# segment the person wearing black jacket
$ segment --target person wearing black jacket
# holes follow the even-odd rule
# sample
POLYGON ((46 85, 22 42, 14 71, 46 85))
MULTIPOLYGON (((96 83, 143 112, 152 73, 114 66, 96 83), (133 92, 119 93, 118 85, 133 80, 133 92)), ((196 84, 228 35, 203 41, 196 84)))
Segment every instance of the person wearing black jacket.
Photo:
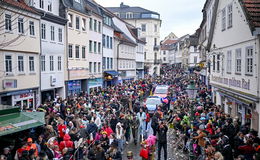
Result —
POLYGON ((153 135, 156 136, 156 133, 159 125, 158 118, 159 116, 157 112, 152 116, 151 128, 152 126, 153 131, 153 135))
POLYGON ((167 134, 168 128, 166 124, 162 122, 161 122, 158 128, 158 160, 162 159, 161 158, 161 150, 163 146, 164 152, 164 160, 167 160, 167 134))

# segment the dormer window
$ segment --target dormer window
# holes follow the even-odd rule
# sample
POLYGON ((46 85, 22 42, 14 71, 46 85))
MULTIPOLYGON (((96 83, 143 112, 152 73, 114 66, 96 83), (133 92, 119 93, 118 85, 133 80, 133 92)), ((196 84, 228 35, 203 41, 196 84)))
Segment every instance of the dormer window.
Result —
POLYGON ((128 12, 127 14, 126 12, 126 19, 132 19, 133 17, 133 13, 132 12, 128 12))
POLYGON ((40 0, 39 3, 39 7, 42 9, 44 9, 44 0, 40 0))
POLYGON ((115 15, 120 18, 120 13, 116 12, 115 15))
POLYGON ((50 0, 48 2, 48 11, 51 12, 52 12, 52 1, 50 0))

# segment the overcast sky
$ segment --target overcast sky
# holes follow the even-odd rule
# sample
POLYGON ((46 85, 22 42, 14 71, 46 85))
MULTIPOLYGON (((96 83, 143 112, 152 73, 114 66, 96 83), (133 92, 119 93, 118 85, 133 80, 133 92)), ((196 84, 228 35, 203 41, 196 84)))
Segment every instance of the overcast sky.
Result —
POLYGON ((103 6, 108 7, 118 7, 122 1, 124 4, 132 6, 139 6, 147 9, 150 10, 158 12, 161 16, 162 21, 161 32, 161 40, 171 32, 175 33, 178 37, 180 37, 186 34, 191 34, 195 33, 196 29, 199 28, 202 18, 202 10, 205 0, 94 0, 103 6))

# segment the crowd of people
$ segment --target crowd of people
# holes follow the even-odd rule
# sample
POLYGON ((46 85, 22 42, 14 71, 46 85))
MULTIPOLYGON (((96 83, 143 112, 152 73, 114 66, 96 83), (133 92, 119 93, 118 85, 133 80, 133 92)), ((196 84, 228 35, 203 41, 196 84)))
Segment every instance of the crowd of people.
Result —
POLYGON ((209 87, 202 83, 195 74, 185 73, 184 70, 170 66, 162 66, 163 74, 159 76, 147 76, 143 79, 133 81, 129 81, 113 86, 106 87, 88 94, 83 93, 69 97, 65 99, 58 97, 38 107, 38 111, 45 112, 45 119, 46 125, 35 129, 31 129, 29 134, 21 134, 18 141, 14 145, 5 147, 0 157, 0 160, 45 160, 49 159, 64 160, 70 160, 74 159, 81 160, 85 159, 94 160, 122 160, 126 145, 131 142, 138 146, 142 146, 140 153, 132 153, 127 155, 128 159, 133 159, 133 154, 140 154, 140 158, 152 160, 156 158, 153 152, 157 152, 158 160, 161 160, 161 150, 164 149, 164 159, 166 160, 169 155, 167 153, 167 134, 171 130, 181 132, 184 146, 183 151, 190 155, 190 158, 205 160, 230 160, 234 159, 245 160, 256 160, 260 159, 260 139, 258 138, 257 131, 250 130, 250 122, 242 125, 238 118, 233 118, 229 115, 224 113, 223 108, 212 103, 211 91, 209 87), (164 98, 168 101, 159 105, 153 114, 149 114, 148 109, 143 103, 148 96, 152 94, 155 86, 159 84, 170 85, 168 96, 164 98), (197 95, 195 99, 190 99, 185 89, 192 80, 198 89, 197 95))

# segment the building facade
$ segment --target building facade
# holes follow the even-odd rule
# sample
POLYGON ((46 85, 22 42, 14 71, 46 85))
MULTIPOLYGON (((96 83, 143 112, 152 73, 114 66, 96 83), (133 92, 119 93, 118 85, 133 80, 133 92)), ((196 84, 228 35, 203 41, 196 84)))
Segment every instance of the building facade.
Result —
POLYGON ((102 66, 103 72, 104 86, 116 85, 118 78, 118 74, 115 69, 115 65, 114 46, 114 31, 112 18, 115 16, 109 11, 105 8, 102 7, 103 22, 103 26, 102 43, 103 47, 102 66))
POLYGON ((87 38, 88 42, 88 51, 89 53, 87 59, 88 57, 89 69, 89 77, 87 81, 87 92, 90 93, 93 91, 96 91, 101 89, 103 85, 102 72, 102 39, 103 19, 101 11, 101 8, 94 1, 86 0, 85 0, 86 6, 90 13, 89 22, 89 30, 87 38))
POLYGON ((124 20, 128 23, 129 23, 135 27, 141 29, 140 39, 141 39, 146 42, 145 49, 145 68, 147 74, 159 74, 160 68, 161 59, 160 56, 160 29, 161 25, 160 14, 157 13, 140 7, 132 7, 125 5, 121 3, 120 7, 109 7, 108 9, 120 18, 124 20))
POLYGON ((31 3, 32 7, 36 8, 37 12, 41 14, 41 43, 40 66, 40 82, 41 98, 40 98, 42 102, 53 100, 57 96, 65 98, 64 72, 65 52, 66 41, 65 37, 66 33, 65 26, 67 24, 67 20, 63 17, 60 16, 60 6, 63 5, 60 1, 36 0, 31 3))
POLYGON ((25 109, 31 108, 32 109, 36 107, 39 103, 39 88, 40 84, 39 65, 40 43, 40 33, 39 29, 40 23, 40 15, 32 8, 22 1, 11 1, 13 2, 3 0, 0 3, 1 16, 0 21, 2 24, 0 27, 0 42, 1 40, 0 49, 1 62, 0 65, 0 80, 2 84, 0 88, 0 103, 7 105, 15 105, 25 109))
POLYGON ((134 80, 136 77, 136 47, 137 45, 136 40, 132 35, 126 23, 120 19, 116 17, 113 17, 113 22, 115 26, 115 40, 116 38, 114 52, 115 52, 117 61, 117 70, 120 76, 119 75, 118 82, 120 83, 125 82, 123 81, 134 80))
POLYGON ((260 60, 259 53, 259 33, 259 20, 254 18, 255 12, 251 12, 252 7, 255 8, 260 7, 257 3, 248 6, 247 1, 237 1, 228 0, 224 1, 218 1, 213 5, 216 9, 213 14, 215 15, 212 21, 215 25, 209 35, 209 56, 211 64, 210 67, 211 71, 210 78, 210 85, 212 85, 213 95, 213 99, 216 104, 221 105, 226 113, 230 114, 239 118, 242 124, 249 123, 253 129, 259 131, 259 112, 260 108, 259 101, 259 82, 260 84, 259 75, 259 64, 260 60))

